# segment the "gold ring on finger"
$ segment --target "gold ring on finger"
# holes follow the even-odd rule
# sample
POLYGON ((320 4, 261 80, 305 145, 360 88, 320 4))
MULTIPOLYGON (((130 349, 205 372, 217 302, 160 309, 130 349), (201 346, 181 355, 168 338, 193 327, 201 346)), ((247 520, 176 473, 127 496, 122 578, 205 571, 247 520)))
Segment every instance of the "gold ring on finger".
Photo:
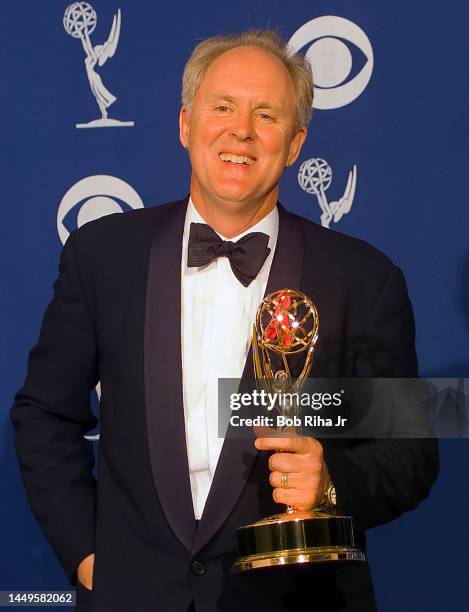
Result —
POLYGON ((281 477, 281 487, 285 489, 289 488, 288 487, 288 473, 284 472, 282 472, 281 477))

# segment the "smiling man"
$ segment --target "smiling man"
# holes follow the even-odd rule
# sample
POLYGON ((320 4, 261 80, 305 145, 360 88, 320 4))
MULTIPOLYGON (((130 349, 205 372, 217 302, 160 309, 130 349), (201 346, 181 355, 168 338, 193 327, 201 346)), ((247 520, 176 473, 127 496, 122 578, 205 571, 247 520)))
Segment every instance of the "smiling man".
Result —
MULTIPOLYGON (((278 200, 279 180, 285 168, 295 163, 307 134, 304 118, 298 121, 298 101, 292 76, 282 61, 270 52, 259 47, 243 46, 226 51, 210 64, 195 94, 189 91, 183 91, 183 107, 180 114, 180 140, 189 152, 192 169, 190 189, 192 200, 198 212, 216 231, 230 238, 251 227, 273 210, 278 200)), ((190 74, 191 66, 190 61, 184 75, 190 74)), ((308 78, 305 65, 303 79, 308 78)), ((203 46, 194 52, 203 53, 203 46)))
POLYGON ((326 501, 354 518, 358 545, 365 550, 364 530, 395 518, 427 496, 439 468, 433 440, 318 440, 308 437, 291 439, 221 440, 217 434, 217 379, 252 375, 251 332, 256 310, 266 292, 284 288, 299 289, 313 298, 320 312, 321 328, 315 358, 315 375, 328 377, 417 376, 413 316, 402 275, 387 257, 363 242, 333 232, 286 211, 279 203, 279 181, 285 169, 296 161, 306 137, 312 102, 312 78, 305 59, 291 54, 275 32, 253 31, 237 35, 211 38, 197 45, 185 68, 179 138, 189 154, 192 171, 189 195, 181 201, 99 219, 71 234, 63 250, 54 295, 44 317, 39 341, 30 353, 27 377, 12 409, 17 452, 31 506, 77 593, 78 612, 104 611, 181 612, 318 610, 369 611, 377 609, 367 563, 346 567, 284 567, 274 574, 234 575, 231 570, 235 556, 235 529, 278 511, 282 502, 306 510, 326 501), (98 424, 88 405, 90 394, 99 380, 101 389, 98 477, 94 480, 92 447, 82 436, 98 424))

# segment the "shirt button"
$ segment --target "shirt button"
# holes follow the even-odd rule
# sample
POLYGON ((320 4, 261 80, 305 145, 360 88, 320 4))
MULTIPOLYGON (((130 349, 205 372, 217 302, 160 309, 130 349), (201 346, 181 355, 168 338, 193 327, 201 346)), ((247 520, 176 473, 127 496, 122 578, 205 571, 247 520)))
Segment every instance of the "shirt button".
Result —
POLYGON ((201 561, 194 561, 191 566, 192 572, 196 575, 202 575, 205 573, 206 569, 206 565, 201 561))

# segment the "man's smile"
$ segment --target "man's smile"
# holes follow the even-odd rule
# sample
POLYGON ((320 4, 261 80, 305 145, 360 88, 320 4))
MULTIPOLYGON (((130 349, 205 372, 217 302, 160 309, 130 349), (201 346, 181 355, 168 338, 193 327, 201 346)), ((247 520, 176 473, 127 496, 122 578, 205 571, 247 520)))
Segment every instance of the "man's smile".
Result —
POLYGON ((241 155, 235 153, 227 152, 222 152, 218 154, 220 159, 225 162, 229 162, 237 164, 241 164, 252 165, 256 160, 253 156, 241 155))

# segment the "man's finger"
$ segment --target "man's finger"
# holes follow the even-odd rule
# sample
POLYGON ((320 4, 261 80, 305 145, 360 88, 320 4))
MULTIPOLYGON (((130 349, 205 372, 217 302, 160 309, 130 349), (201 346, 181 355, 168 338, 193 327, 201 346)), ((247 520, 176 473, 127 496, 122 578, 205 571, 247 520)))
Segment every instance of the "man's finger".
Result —
POLYGON ((299 509, 305 509, 310 508, 315 505, 316 499, 316 491, 312 491, 308 494, 305 493, 296 489, 291 489, 275 488, 273 491, 273 498, 275 502, 293 506, 299 509))
POLYGON ((274 435, 275 435, 276 431, 274 428, 263 425, 258 425, 253 427, 254 432, 257 438, 268 438, 274 435))
POLYGON ((269 457, 269 468, 271 471, 290 472, 303 472, 307 466, 306 467, 302 455, 291 453, 275 453, 269 457))
POLYGON ((280 438, 262 437, 256 438, 255 443, 256 448, 260 450, 277 450, 302 454, 309 452, 312 450, 311 438, 299 436, 297 437, 280 438))
POLYGON ((306 474, 302 472, 283 472, 276 470, 270 473, 269 480, 271 485, 275 488, 300 489, 304 489, 309 484, 309 480, 306 474), (287 473, 286 484, 286 488, 282 482, 282 475, 287 473))

